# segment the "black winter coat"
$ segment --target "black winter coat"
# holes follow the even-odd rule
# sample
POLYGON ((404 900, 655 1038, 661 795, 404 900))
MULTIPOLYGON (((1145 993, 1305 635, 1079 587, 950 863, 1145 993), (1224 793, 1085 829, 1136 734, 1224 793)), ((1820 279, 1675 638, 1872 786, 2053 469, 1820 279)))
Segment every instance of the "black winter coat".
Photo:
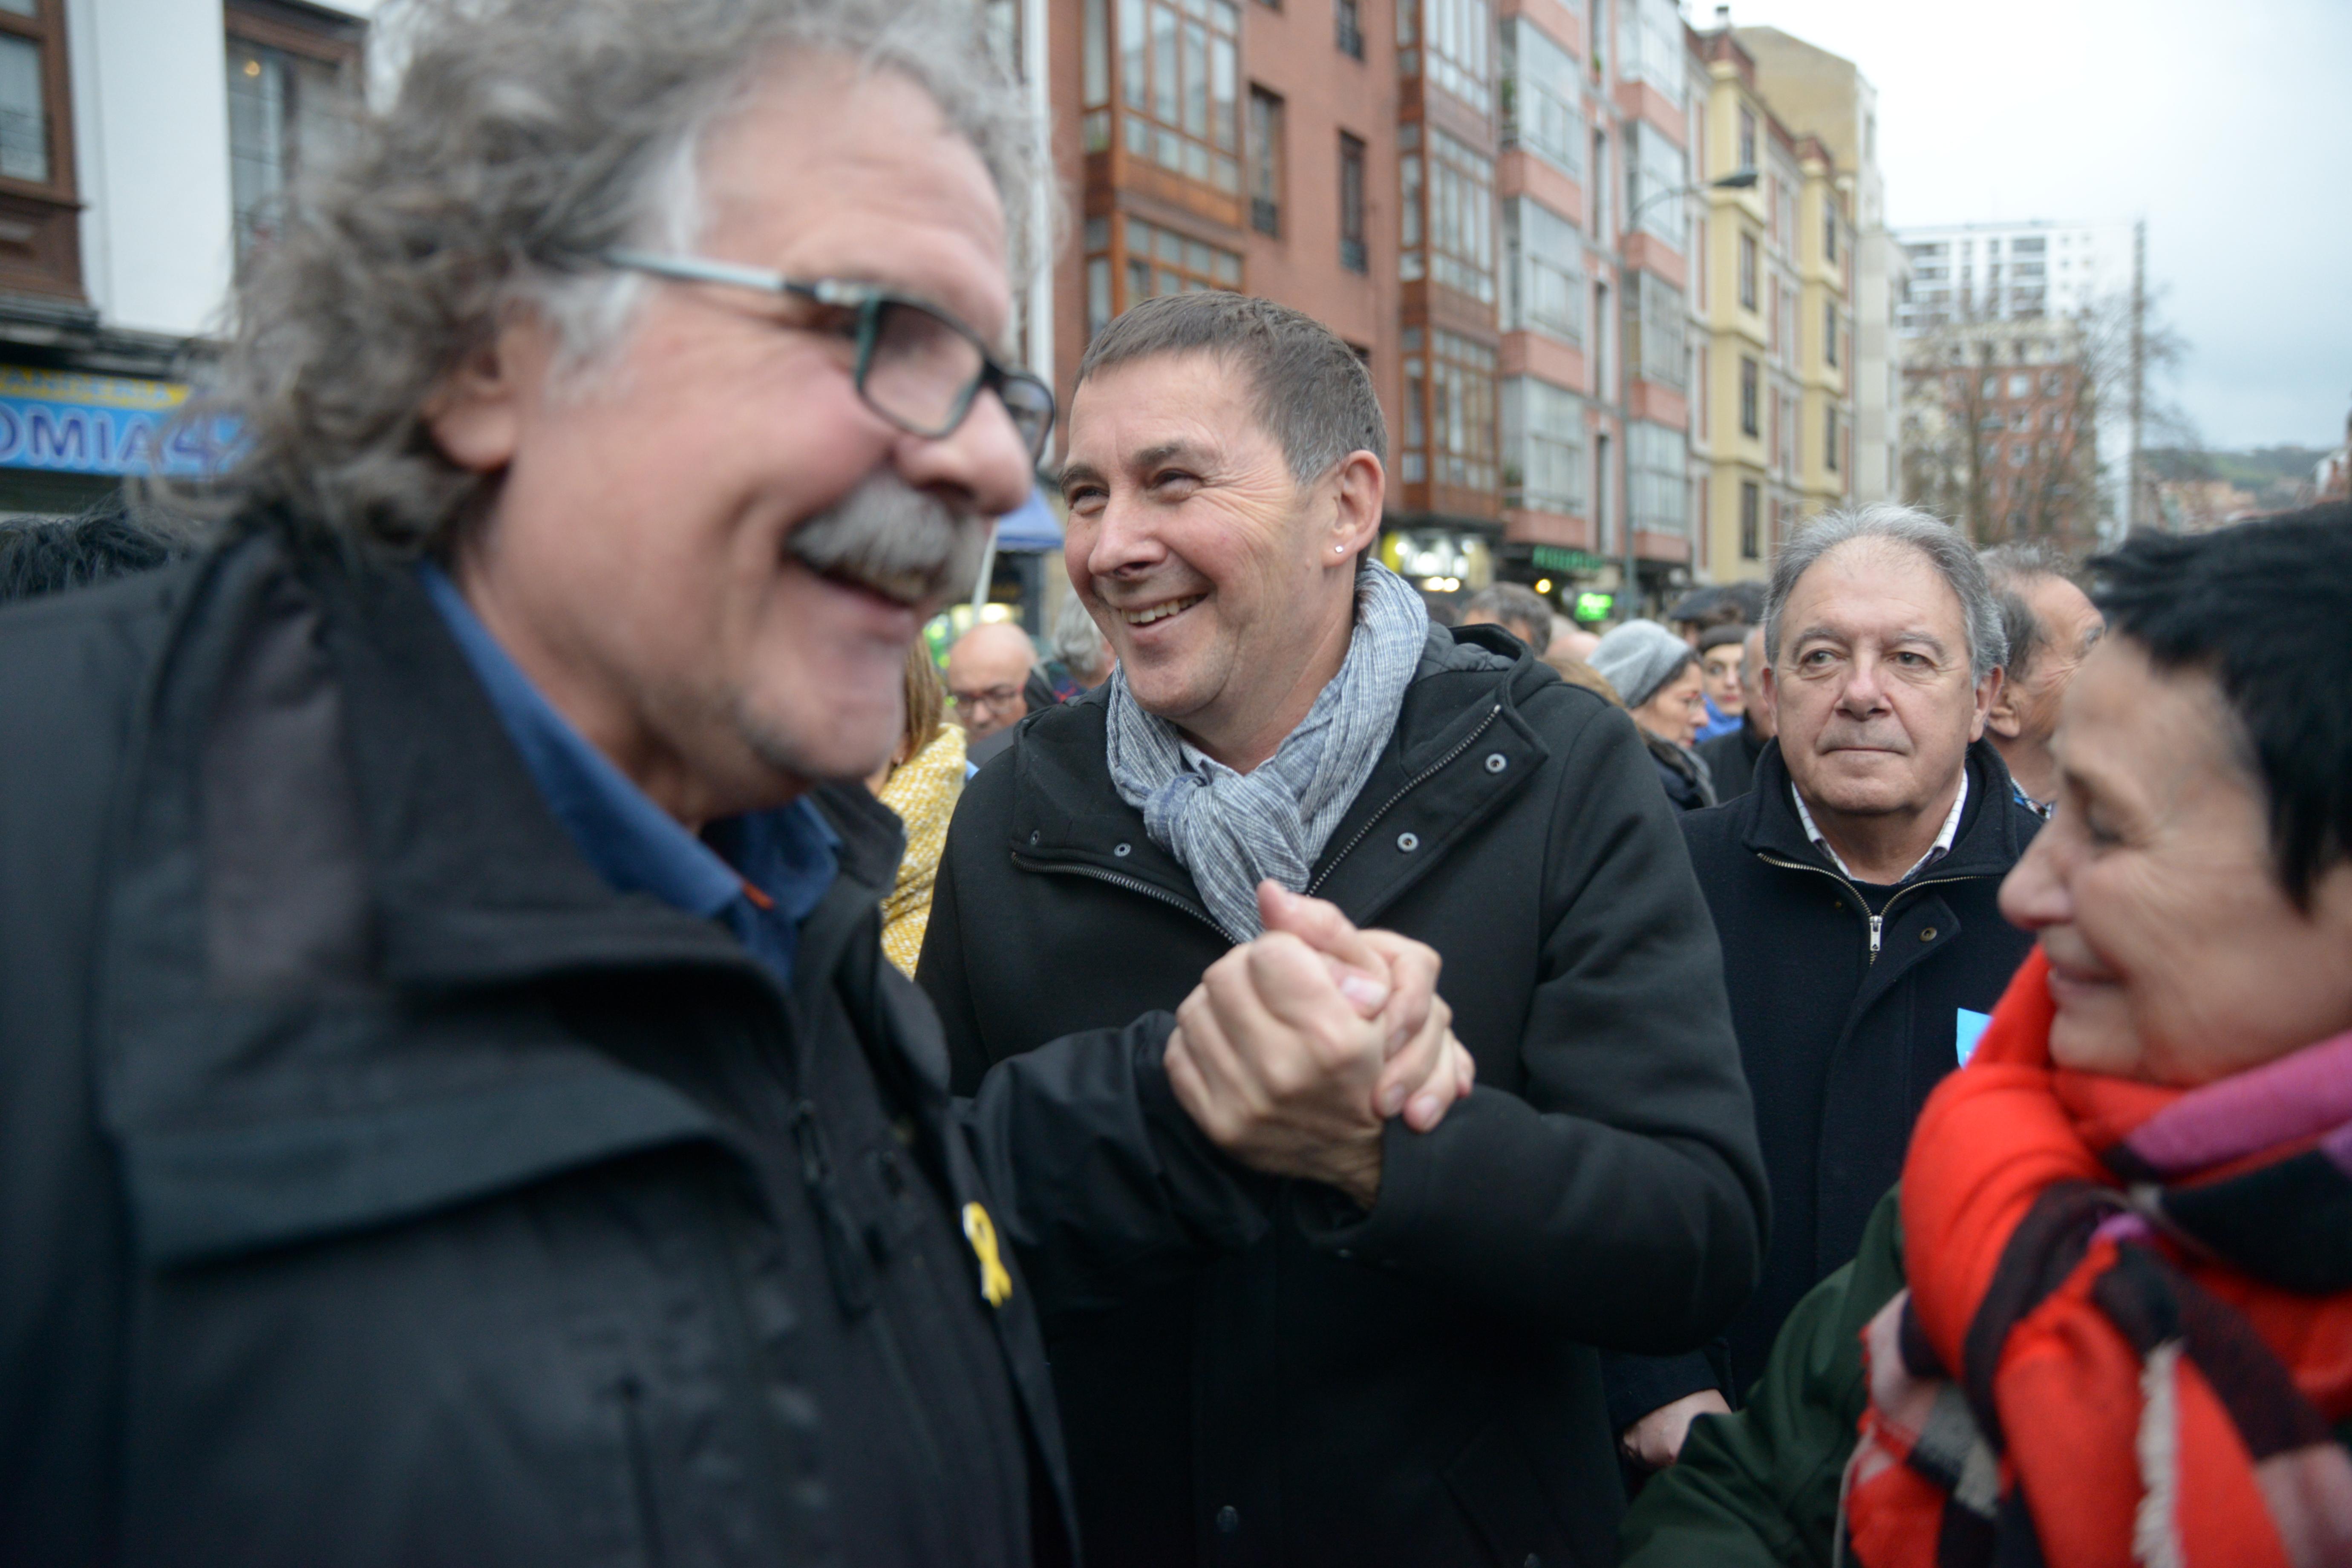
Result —
POLYGON ((410 575, 302 569, 258 539, 192 564, 0 616, 0 1563, 991 1563, 1066 1557, 1071 1514, 1034 1290, 1015 1268, 995 1309, 965 1228, 981 1205, 1010 1242, 1090 1213, 1138 1246, 1160 1215, 1184 1215, 1184 1237, 1262 1224, 1159 1086, 1154 1099, 1115 1052, 997 1078, 978 1103, 950 1102, 936 1018, 879 953, 877 909, 899 857, 896 820, 855 788, 822 801, 842 840, 839 879, 803 925, 790 993, 720 926, 604 884, 549 812, 465 660, 410 575), (1013 1126, 1055 1125, 1035 1158, 1076 1154, 1076 1169, 1037 1171, 1045 1222, 1012 1195, 1013 1126), (1095 1173, 1143 1166, 1163 1180, 1095 1187, 1095 1173))
POLYGON ((1739 728, 1699 743, 1695 749, 1699 759, 1706 765, 1716 795, 1716 804, 1727 804, 1748 792, 1758 759, 1768 742, 1755 731, 1750 721, 1744 717, 1739 728))
MULTIPOLYGON (((1389 746, 1321 858, 1309 889, 1362 924, 1390 927, 1436 947, 1458 1037, 1478 1059, 1478 1089, 1426 1137, 1391 1123, 1380 1196, 1370 1215, 1313 1183, 1271 1186, 1272 1231, 1247 1250, 1184 1275, 1136 1264, 1116 1289, 1067 1292, 1034 1258, 1089 1552, 1107 1563, 1605 1564, 1622 1493, 1591 1345, 1675 1349, 1714 1334, 1746 1296, 1762 1242, 1763 1191, 1709 923, 1649 758, 1623 714, 1553 676, 1496 627, 1434 631, 1389 746)), ((1103 691, 1025 721, 1019 743, 968 785, 950 834, 918 978, 940 1005, 960 1086, 1059 1037, 1143 1016, 1163 1040, 1174 1008, 1227 947, 1183 868, 1155 845, 1108 782, 1103 691)))
POLYGON ((1777 742, 1762 749, 1748 795, 1682 822, 1724 948, 1725 973, 1771 1184, 1774 1226, 1762 1282, 1728 1332, 1733 1373, 1741 1388, 1759 1374, 1781 1322, 1807 1290, 1853 1257, 1874 1205, 1897 1180, 1912 1126, 1928 1094, 1957 1064, 1958 1011, 1990 1012, 2032 943, 1999 913, 1998 888, 2042 824, 2013 800, 2009 774, 1992 746, 1980 741, 1969 749, 1969 794, 1951 851, 1898 889, 1855 886, 1843 879, 1803 832, 1777 742))

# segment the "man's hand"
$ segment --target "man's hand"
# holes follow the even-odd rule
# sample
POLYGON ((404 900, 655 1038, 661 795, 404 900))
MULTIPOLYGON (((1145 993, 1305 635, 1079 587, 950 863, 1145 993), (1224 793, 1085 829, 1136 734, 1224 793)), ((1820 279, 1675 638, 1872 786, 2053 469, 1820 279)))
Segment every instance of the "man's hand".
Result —
POLYGON ((1378 1196, 1382 1125, 1397 1106, 1409 1104, 1408 1124, 1425 1131, 1475 1081, 1475 1065, 1450 1031, 1450 1008, 1433 994, 1438 962, 1433 951, 1386 933, 1360 933, 1328 904, 1297 899, 1266 883, 1260 891, 1268 933, 1218 960, 1181 1008, 1165 1059, 1171 1085, 1187 1111, 1213 1141, 1246 1164, 1271 1173, 1316 1179, 1340 1187, 1368 1209, 1378 1196))
POLYGON ((1436 1050, 1451 1012, 1434 992, 1442 963, 1433 948, 1390 931, 1358 930, 1332 903, 1289 892, 1270 880, 1260 883, 1257 894, 1265 929, 1294 934, 1324 955, 1341 991, 1363 1015, 1383 1025, 1389 1060, 1375 1089, 1374 1105, 1383 1119, 1402 1112, 1410 1128, 1425 1132, 1437 1125, 1454 1099, 1467 1094, 1475 1073, 1464 1051, 1457 1064, 1452 1052, 1436 1050), (1429 1028, 1433 1016, 1442 1020, 1436 1032, 1429 1028))
POLYGON ((1694 1419, 1701 1415, 1730 1414, 1730 1408, 1720 1391, 1708 1389, 1678 1399, 1643 1416, 1621 1434, 1620 1445, 1626 1457, 1652 1470, 1661 1470, 1675 1463, 1694 1419))

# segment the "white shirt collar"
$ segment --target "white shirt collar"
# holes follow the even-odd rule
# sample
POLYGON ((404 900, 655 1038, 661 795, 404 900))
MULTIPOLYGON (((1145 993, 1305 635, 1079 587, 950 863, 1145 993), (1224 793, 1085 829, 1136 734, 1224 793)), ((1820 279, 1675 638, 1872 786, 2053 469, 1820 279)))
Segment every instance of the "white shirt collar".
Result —
MULTIPOLYGON (((1964 764, 1953 803, 1932 846, 1898 880, 1906 883, 1931 863, 1948 853, 1954 842, 1969 793, 1968 773, 1964 764)), ((1790 792, 1802 826, 1811 842, 1827 855, 1839 872, 1850 879, 1860 880, 1819 830, 1801 793, 1791 780, 1790 792)))

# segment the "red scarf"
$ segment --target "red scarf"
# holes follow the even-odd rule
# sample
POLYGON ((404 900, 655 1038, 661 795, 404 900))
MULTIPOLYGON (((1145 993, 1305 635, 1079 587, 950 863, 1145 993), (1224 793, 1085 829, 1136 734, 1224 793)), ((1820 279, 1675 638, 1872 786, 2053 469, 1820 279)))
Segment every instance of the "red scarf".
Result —
POLYGON ((1951 1568, 1999 1561, 2074 1568, 2138 1563, 2164 1568, 2302 1568, 2352 1563, 2352 1460, 2330 1432, 2352 1407, 2352 1034, 2188 1092, 2053 1068, 2046 962, 2037 950, 2011 984, 1969 1067, 1939 1086, 1916 1124, 1901 1195, 1907 1285, 1864 1332, 1871 1395, 1848 1479, 1844 1518, 1853 1555, 1869 1568, 1951 1568))

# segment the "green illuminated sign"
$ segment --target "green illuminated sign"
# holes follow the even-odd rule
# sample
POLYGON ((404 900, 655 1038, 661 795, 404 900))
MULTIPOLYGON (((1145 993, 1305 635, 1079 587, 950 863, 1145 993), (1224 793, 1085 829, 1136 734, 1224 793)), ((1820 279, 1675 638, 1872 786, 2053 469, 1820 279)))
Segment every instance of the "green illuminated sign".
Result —
POLYGON ((1610 618, 1614 611, 1614 593, 1601 591, 1580 591, 1574 596, 1573 614, 1578 621, 1599 621, 1610 618))

